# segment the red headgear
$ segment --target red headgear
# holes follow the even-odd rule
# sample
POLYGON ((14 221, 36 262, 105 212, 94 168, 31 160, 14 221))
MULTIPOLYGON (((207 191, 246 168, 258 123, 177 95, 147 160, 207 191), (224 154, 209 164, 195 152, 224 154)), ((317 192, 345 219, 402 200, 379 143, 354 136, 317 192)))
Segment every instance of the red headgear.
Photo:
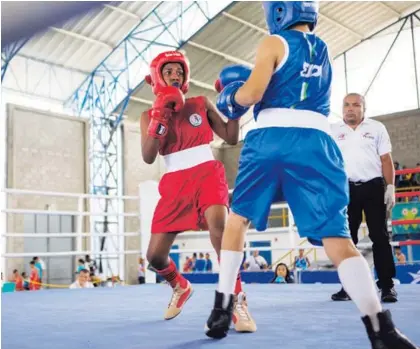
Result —
POLYGON ((170 63, 179 63, 183 66, 184 74, 184 80, 182 85, 180 88, 185 95, 188 91, 189 85, 189 62, 187 58, 181 53, 177 51, 168 51, 160 54, 151 61, 150 68, 150 74, 145 77, 146 82, 152 86, 153 93, 156 95, 160 88, 167 86, 163 78, 162 73, 162 69, 165 64, 170 63))

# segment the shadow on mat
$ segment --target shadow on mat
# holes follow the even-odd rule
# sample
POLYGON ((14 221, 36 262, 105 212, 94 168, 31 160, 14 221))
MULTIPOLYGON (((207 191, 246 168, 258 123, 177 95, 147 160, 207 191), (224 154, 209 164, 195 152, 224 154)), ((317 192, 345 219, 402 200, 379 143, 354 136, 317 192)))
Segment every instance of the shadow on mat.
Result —
POLYGON ((216 343, 222 343, 218 340, 216 340, 209 338, 202 338, 204 339, 199 339, 186 342, 185 342, 171 346, 166 347, 164 348, 171 349, 176 349, 195 348, 200 348, 203 346, 209 345, 213 345, 216 343))

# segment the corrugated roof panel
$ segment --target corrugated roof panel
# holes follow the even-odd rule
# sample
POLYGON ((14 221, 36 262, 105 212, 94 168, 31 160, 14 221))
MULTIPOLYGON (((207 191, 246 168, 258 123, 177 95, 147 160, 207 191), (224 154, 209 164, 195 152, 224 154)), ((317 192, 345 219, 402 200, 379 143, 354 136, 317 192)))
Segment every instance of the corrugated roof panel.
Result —
POLYGON ((142 18, 146 16, 152 9, 158 5, 158 2, 154 1, 124 1, 122 2, 117 2, 112 5, 116 6, 120 7, 120 8, 136 15, 142 18))
POLYGON ((347 32, 339 28, 335 24, 325 20, 321 18, 318 25, 316 29, 316 34, 326 42, 329 47, 330 56, 333 58, 339 53, 340 53, 343 47, 347 47, 354 42, 354 37, 347 32))
POLYGON ((250 2, 246 1, 236 2, 236 4, 230 8, 228 12, 233 15, 240 18, 245 20, 248 22, 258 26, 263 29, 267 30, 265 19, 261 2, 251 1, 250 2))
POLYGON ((63 34, 49 31, 43 35, 32 39, 22 48, 20 52, 25 55, 50 62, 64 65, 70 68, 83 69, 93 69, 100 59, 110 51, 105 48, 79 39, 63 34), (83 55, 81 56, 76 54, 79 52, 83 55), (70 60, 71 57, 75 57, 76 59, 70 60))
POLYGON ((416 4, 420 9, 420 1, 384 1, 385 4, 394 10, 400 13, 401 13, 413 7, 416 7, 416 4))
POLYGON ((21 52, 26 55, 47 61, 64 65, 72 68, 87 69, 93 70, 111 51, 132 29, 139 21, 144 16, 157 4, 154 2, 146 2, 124 3, 113 3, 110 5, 119 7, 129 12, 131 7, 139 18, 138 20, 106 7, 100 10, 96 9, 85 14, 84 16, 69 20, 58 28, 70 32, 68 34, 50 30, 33 38, 22 48, 21 52), (76 34, 92 39, 91 41, 76 37, 76 34), (97 43, 93 42, 95 39, 97 43))
POLYGON ((255 53, 256 47, 263 35, 256 30, 222 16, 213 21, 215 23, 210 24, 213 28, 204 31, 194 37, 193 41, 200 44, 246 61, 253 65, 255 58, 255 53), (213 32, 213 35, 208 35, 209 32, 213 32), (218 29, 223 27, 223 32, 218 29))
POLYGON ((96 40, 113 47, 128 33, 137 22, 135 19, 124 16, 108 8, 104 8, 102 11, 92 18, 92 17, 88 15, 82 18, 74 24, 70 23, 66 23, 63 28, 70 31, 96 40))
POLYGON ((380 27, 380 24, 393 18, 394 16, 384 7, 374 2, 331 2, 323 6, 322 13, 346 27, 364 36, 368 33, 380 27))
POLYGON ((221 69, 227 65, 231 64, 233 63, 229 61, 216 55, 202 50, 187 44, 183 48, 186 52, 191 64, 191 77, 196 80, 212 85, 218 73, 221 69))
MULTIPOLYGON (((63 29, 77 34, 71 35, 50 30, 31 39, 21 50, 21 54, 38 58, 45 61, 85 71, 92 71, 129 32, 146 15, 160 3, 152 1, 112 2, 104 7, 92 11, 79 18, 73 19, 62 25, 63 29), (78 34, 92 39, 76 38, 78 34)), ((350 2, 324 1, 319 4, 321 14, 316 33, 328 43, 332 57, 355 45, 361 39, 391 23, 398 18, 398 13, 420 7, 420 1, 388 2, 350 2), (351 30, 359 35, 351 34, 351 30), (347 31, 342 26, 348 27, 347 31)), ((263 36, 260 32, 221 14, 192 38, 194 42, 253 64, 257 46, 263 36)), ((184 48, 192 64, 192 78, 207 84, 212 85, 220 70, 226 65, 233 63, 217 55, 186 44, 184 48)), ((266 26, 261 1, 235 2, 228 10, 229 14, 266 30, 266 26)), ((175 3, 168 2, 160 7, 159 13, 164 19, 176 15, 173 10, 175 3)), ((152 97, 150 89, 147 85, 135 93, 142 98, 152 97)), ((109 62, 114 62, 116 66, 124 59, 123 50, 116 53, 109 62)), ((380 35, 385 35, 396 32, 400 25, 396 25, 380 35)), ((158 17, 151 16, 151 23, 159 23, 158 17)), ((213 91, 203 90, 201 93, 212 95, 213 91)), ((134 50, 129 55, 137 55, 134 50)), ((415 21, 416 25, 420 25, 420 21, 415 21)))

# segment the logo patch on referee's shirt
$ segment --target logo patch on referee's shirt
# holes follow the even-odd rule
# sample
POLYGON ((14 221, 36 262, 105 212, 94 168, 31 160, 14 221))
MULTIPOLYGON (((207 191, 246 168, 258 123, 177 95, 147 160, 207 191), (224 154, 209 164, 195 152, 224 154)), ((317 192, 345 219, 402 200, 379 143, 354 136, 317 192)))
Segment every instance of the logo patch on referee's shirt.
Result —
POLYGON ((366 132, 363 134, 363 138, 374 139, 374 137, 370 132, 366 132))
POLYGON ((345 138, 346 134, 344 133, 343 133, 338 136, 338 140, 341 140, 339 141, 344 140, 345 140, 345 138))

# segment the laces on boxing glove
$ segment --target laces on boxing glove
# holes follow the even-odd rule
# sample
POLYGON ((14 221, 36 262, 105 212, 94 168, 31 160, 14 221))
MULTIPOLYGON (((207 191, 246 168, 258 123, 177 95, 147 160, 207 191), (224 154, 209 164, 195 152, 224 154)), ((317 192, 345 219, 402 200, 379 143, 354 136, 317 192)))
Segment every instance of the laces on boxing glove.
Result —
POLYGON ((172 111, 167 108, 151 108, 149 112, 150 121, 148 129, 148 135, 153 138, 160 139, 166 137, 168 130, 168 121, 171 115, 172 111))

